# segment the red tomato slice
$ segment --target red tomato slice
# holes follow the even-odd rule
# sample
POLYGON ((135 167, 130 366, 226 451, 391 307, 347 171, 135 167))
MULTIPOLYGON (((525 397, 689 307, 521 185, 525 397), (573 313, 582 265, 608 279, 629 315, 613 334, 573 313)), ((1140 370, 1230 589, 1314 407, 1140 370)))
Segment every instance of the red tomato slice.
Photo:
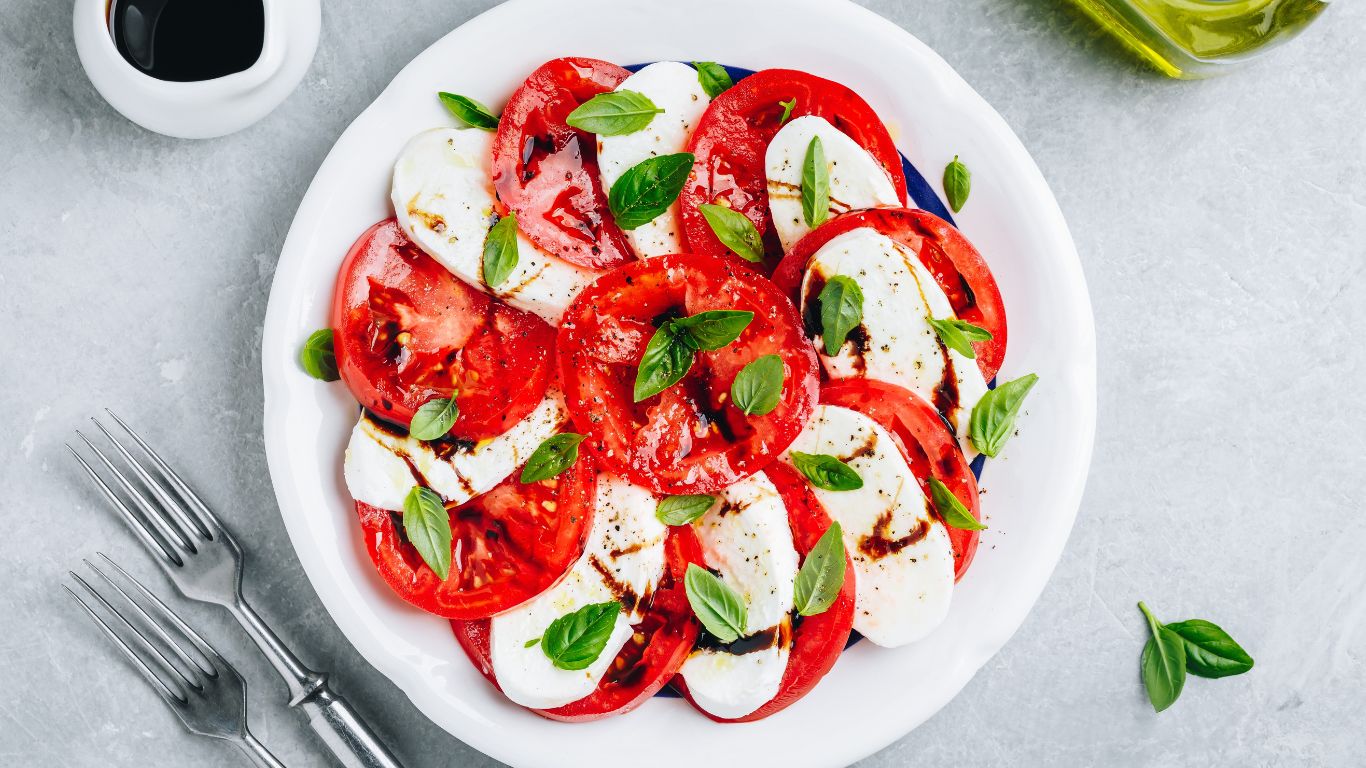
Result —
POLYGON ((988 330, 993 336, 992 340, 974 343, 978 366, 988 382, 995 376, 1004 358, 1007 344, 1007 322, 1002 296, 986 261, 957 228, 929 212, 916 209, 874 209, 840 215, 803 237, 783 259, 773 274, 773 280, 792 301, 798 302, 801 282, 809 260, 826 242, 843 233, 862 227, 870 227, 913 251, 944 291, 958 317, 988 330))
MULTIPOLYGON (((926 497, 930 498, 927 478, 933 476, 945 484, 977 520, 981 520, 980 501, 975 477, 957 441, 940 415, 928 401, 901 387, 876 380, 846 379, 822 387, 820 400, 822 404, 845 407, 863 414, 874 420, 895 437, 910 468, 921 484, 926 497)), ((979 533, 946 526, 955 555, 955 579, 961 579, 971 563, 979 543, 979 533)))
POLYGON ((764 237, 768 272, 783 253, 773 228, 768 204, 765 156, 768 145, 781 126, 784 108, 779 101, 797 100, 790 117, 821 116, 864 148, 885 168, 903 205, 908 197, 899 152, 877 114, 861 97, 843 85, 800 71, 769 68, 744 78, 711 102, 695 130, 689 147, 696 157, 693 171, 679 198, 683 241, 692 253, 721 256, 731 253, 714 234, 697 206, 706 203, 724 204, 745 214, 764 237))
POLYGON ((370 228, 355 242, 342 264, 334 294, 332 320, 336 358, 341 378, 362 405, 378 416, 407 428, 416 409, 431 399, 455 397, 459 413, 450 435, 473 441, 500 434, 529 414, 544 396, 552 369, 554 329, 533 315, 515 310, 469 287, 409 241, 392 218, 370 228))
MULTIPOLYGON (((718 718, 698 708, 704 715, 718 722, 751 722, 765 718, 789 706, 804 697, 830 670, 846 645, 851 631, 855 604, 855 574, 851 559, 846 555, 846 577, 838 597, 827 611, 810 617, 794 616, 791 653, 777 695, 753 713, 737 719, 718 718)), ((795 547, 804 560, 831 524, 831 520, 803 477, 787 465, 775 462, 765 469, 765 473, 778 491, 787 509, 795 547)), ((683 676, 674 677, 673 684, 694 706, 683 676)))
POLYGON ((430 569, 404 534, 400 513, 379 509, 357 501, 356 505, 370 557, 384 580, 399 597, 423 610, 450 619, 479 619, 513 608, 557 583, 581 555, 590 531, 596 493, 596 471, 591 460, 580 460, 563 474, 542 482, 523 484, 517 480, 520 470, 496 487, 462 505, 449 509, 453 555, 450 573, 444 582, 430 569))
POLYGON ((812 346, 806 341, 796 310, 772 283, 727 259, 694 255, 669 255, 631 263, 603 276, 583 291, 566 311, 558 340, 561 373, 576 428, 590 437, 585 444, 610 467, 657 493, 704 493, 723 488, 762 469, 797 437, 815 407, 818 385, 817 362, 812 346), (719 350, 698 352, 692 370, 678 383, 638 404, 633 400, 633 386, 644 347, 662 320, 713 310, 750 310, 756 316, 735 342, 719 350), (780 404, 767 415, 746 416, 730 402, 730 385, 743 366, 768 353, 781 356, 786 371, 780 404))
POLYGON ((613 219, 599 178, 595 137, 568 126, 565 121, 570 112, 594 96, 614 89, 631 72, 607 62, 586 58, 562 58, 547 62, 534 71, 513 94, 502 114, 493 149, 492 178, 500 201, 517 213, 519 229, 546 252, 587 268, 606 269, 633 259, 627 239, 613 219))
MULTIPOLYGON (((689 563, 703 564, 700 547, 689 526, 671 528, 666 543, 666 570, 633 637, 620 651, 594 693, 583 699, 554 709, 533 711, 546 718, 569 722, 584 722, 631 711, 655 694, 671 679, 695 644, 698 628, 683 587, 683 578, 689 563)), ((492 667, 489 637, 490 621, 485 619, 474 621, 452 621, 452 628, 459 643, 479 671, 497 688, 498 684, 492 667)))

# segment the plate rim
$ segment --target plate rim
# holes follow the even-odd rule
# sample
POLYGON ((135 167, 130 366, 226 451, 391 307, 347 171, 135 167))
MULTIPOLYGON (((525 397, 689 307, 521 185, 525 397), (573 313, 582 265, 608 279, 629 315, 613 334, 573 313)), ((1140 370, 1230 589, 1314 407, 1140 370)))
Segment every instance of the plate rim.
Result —
MULTIPOLYGON (((481 734, 479 712, 465 710, 454 720, 430 688, 430 680, 414 680, 412 666, 399 659, 362 625, 348 602, 331 587, 330 570, 304 523, 306 512, 288 492, 290 461, 283 436, 283 413, 289 400, 285 377, 298 374, 293 362, 292 336, 279 330, 290 326, 291 297, 318 220, 335 191, 326 188, 325 178, 336 173, 334 162, 358 133, 358 128, 393 100, 409 74, 452 38, 493 30, 510 19, 522 18, 554 0, 511 0, 485 11, 448 32, 404 65, 379 95, 348 125, 327 153, 301 201, 283 245, 272 284, 262 334, 262 371, 264 390, 263 432, 269 472, 279 508, 292 546, 312 586, 334 623, 364 660, 395 684, 428 719, 461 741, 494 758, 519 765, 548 765, 543 751, 519 749, 517 744, 500 743, 481 734), (464 717, 466 728, 453 724, 464 717)), ((936 53, 904 28, 849 0, 749 0, 754 5, 782 6, 786 13, 820 16, 841 15, 903 47, 924 65, 927 74, 985 129, 1022 175, 1020 181, 1032 189, 1045 220, 1039 223, 1062 248, 1058 261, 1072 283, 1065 292, 1085 321, 1072 331, 1078 346, 1071 384, 1082 396, 1076 404, 1081 429, 1073 435, 1076 452, 1063 495, 1065 524, 1049 541, 1049 550, 1036 557, 1046 571, 1004 622, 1009 629, 972 648, 956 661, 952 689, 926 715, 880 730, 876 736, 829 745, 822 751, 803 744, 805 755, 793 765, 845 764, 874 753, 913 730, 954 698, 974 675, 1015 634, 1047 585, 1073 528, 1088 477, 1095 437, 1097 402, 1094 316, 1079 256, 1057 202, 1032 157, 1000 115, 936 53)), ((710 2, 724 7, 726 0, 702 0, 691 5, 697 10, 710 2)), ((608 7, 617 0, 591 0, 608 7)))

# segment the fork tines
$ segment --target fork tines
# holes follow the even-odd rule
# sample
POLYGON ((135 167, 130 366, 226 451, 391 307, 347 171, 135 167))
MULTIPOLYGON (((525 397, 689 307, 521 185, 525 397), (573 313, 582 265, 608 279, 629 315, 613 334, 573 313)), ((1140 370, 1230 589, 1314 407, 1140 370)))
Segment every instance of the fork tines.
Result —
POLYGON ((187 704, 228 666, 220 655, 163 602, 103 553, 98 554, 117 575, 117 580, 90 560, 82 560, 108 588, 102 592, 75 571, 68 572, 77 589, 63 583, 64 588, 166 701, 174 707, 187 704), (126 583, 136 595, 124 588, 126 583))
POLYGON ((67 446, 101 493, 115 508, 146 547, 172 565, 182 565, 185 556, 197 553, 199 542, 212 541, 223 531, 220 522, 204 503, 149 445, 112 411, 106 411, 138 449, 144 458, 140 460, 97 419, 91 419, 122 461, 116 463, 81 431, 76 433, 105 469, 121 492, 115 490, 75 448, 67 446))

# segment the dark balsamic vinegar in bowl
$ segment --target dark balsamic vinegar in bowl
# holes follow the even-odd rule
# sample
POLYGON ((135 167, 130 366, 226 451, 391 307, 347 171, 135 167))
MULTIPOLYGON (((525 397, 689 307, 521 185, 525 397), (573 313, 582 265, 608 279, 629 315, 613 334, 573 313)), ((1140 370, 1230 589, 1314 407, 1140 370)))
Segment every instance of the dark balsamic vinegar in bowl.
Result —
POLYGON ((165 81, 194 82, 214 79, 247 70, 258 60, 263 49, 265 18, 263 0, 111 0, 110 26, 117 50, 128 63, 149 76, 165 81))

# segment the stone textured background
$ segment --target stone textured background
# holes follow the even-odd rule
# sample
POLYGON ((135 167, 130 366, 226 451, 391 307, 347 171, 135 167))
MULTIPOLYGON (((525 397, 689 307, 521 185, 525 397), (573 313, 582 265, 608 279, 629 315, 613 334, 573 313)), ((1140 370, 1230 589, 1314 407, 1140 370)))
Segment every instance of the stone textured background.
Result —
MULTIPOLYGON (((927 765, 1366 765, 1366 431, 1361 392, 1366 347, 1366 3, 1338 2, 1300 39, 1240 73, 1196 84, 1166 80, 1139 65, 1062 0, 961 0, 951 3, 876 1, 866 3, 933 46, 1004 115, 1044 170, 1072 227, 1092 291, 1100 349, 1100 422, 1090 484, 1068 550, 1037 607, 1012 642, 935 719, 861 766, 927 765), (1250 675, 1216 682, 1193 680, 1174 709, 1155 717, 1143 698, 1136 667, 1145 629, 1134 603, 1140 598, 1168 619, 1205 616, 1229 629, 1258 660, 1250 675)), ((327 0, 317 58, 299 90, 260 124, 225 139, 195 143, 155 136, 124 120, 98 97, 79 67, 71 37, 70 2, 5 0, 0 13, 0 463, 4 532, 0 539, 0 762, 7 766, 243 766, 225 745, 190 737, 59 591, 59 576, 99 549, 166 589, 125 531, 81 483, 62 445, 99 407, 110 406, 191 455, 192 479, 210 499, 235 500, 234 526, 254 554, 246 587, 285 638, 326 669, 411 766, 495 765, 434 727, 356 654, 327 617, 297 565, 276 512, 262 450, 259 338, 273 267, 295 207, 333 140, 412 56, 489 5, 488 0, 327 0)), ((283 691, 244 636, 215 610, 187 605, 186 612, 250 679, 254 731, 291 766, 325 766, 318 744, 284 706, 283 691)))

